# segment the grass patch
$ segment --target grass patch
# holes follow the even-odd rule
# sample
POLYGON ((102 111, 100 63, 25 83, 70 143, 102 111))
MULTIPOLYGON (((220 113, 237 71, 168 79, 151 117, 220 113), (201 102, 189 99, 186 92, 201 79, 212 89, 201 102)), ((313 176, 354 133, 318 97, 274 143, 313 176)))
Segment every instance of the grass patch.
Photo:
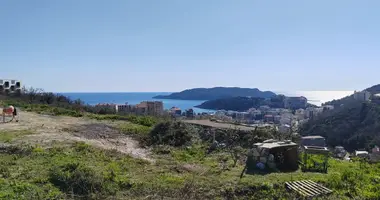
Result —
POLYGON ((36 134, 33 131, 29 130, 16 130, 12 131, 0 131, 0 142, 10 143, 13 140, 20 137, 27 135, 36 134))
POLYGON ((244 165, 238 164, 236 168, 230 166, 228 170, 222 170, 219 159, 223 152, 205 155, 203 146, 194 146, 190 148, 179 148, 169 147, 169 153, 156 155, 156 163, 152 164, 142 160, 132 158, 114 151, 99 150, 84 143, 77 143, 70 147, 55 147, 48 149, 43 149, 39 147, 28 147, 21 151, 8 151, 0 153, 0 199, 68 199, 81 197, 87 199, 106 199, 112 197, 123 199, 142 199, 148 197, 152 199, 177 199, 181 198, 196 199, 294 199, 297 195, 286 191, 284 185, 285 181, 312 180, 321 183, 334 190, 334 197, 341 199, 357 198, 376 199, 380 198, 380 170, 379 165, 373 165, 356 162, 347 162, 330 160, 330 169, 328 174, 295 172, 291 173, 275 173, 264 175, 245 175, 240 181, 239 177, 244 165), (45 170, 40 170, 42 165, 45 170))
POLYGON ((144 116, 130 115, 126 115, 108 114, 101 115, 97 114, 87 114, 87 117, 98 120, 113 120, 111 121, 117 120, 128 121, 132 123, 144 126, 150 127, 154 125, 158 122, 158 119, 154 117, 150 116, 144 116))

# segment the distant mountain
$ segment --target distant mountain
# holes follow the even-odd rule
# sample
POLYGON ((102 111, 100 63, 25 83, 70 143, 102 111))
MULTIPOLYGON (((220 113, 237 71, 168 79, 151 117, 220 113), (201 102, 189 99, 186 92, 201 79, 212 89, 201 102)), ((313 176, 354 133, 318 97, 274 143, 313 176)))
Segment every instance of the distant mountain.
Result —
POLYGON ((173 93, 169 95, 159 95, 152 98, 159 99, 167 99, 190 100, 212 100, 224 98, 237 97, 241 96, 242 97, 252 97, 269 98, 276 95, 275 93, 268 91, 261 91, 256 88, 251 89, 251 88, 228 87, 216 87, 212 88, 198 88, 190 89, 179 92, 173 93))

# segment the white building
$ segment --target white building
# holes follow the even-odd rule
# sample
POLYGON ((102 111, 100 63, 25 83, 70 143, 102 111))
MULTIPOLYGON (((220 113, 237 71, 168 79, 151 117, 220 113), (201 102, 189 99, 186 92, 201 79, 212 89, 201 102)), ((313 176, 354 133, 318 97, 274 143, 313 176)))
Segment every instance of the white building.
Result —
POLYGON ((326 111, 329 110, 333 110, 334 108, 334 106, 332 105, 325 105, 321 108, 324 108, 322 109, 326 111))
MULTIPOLYGON (((308 118, 312 118, 316 116, 317 116, 323 112, 324 108, 322 107, 323 108, 318 108, 308 107, 307 109, 306 107, 305 113, 305 117, 308 118)), ((330 109, 332 108, 330 107, 329 107, 330 109)))
POLYGON ((367 91, 363 91, 357 92, 355 90, 354 95, 354 99, 360 101, 368 101, 370 99, 371 93, 367 91))
POLYGON ((295 115, 298 120, 301 120, 305 118, 305 110, 303 109, 298 109, 295 111, 295 115))
POLYGON ((284 113, 282 114, 281 115, 280 124, 291 124, 293 118, 293 114, 289 113, 284 113))

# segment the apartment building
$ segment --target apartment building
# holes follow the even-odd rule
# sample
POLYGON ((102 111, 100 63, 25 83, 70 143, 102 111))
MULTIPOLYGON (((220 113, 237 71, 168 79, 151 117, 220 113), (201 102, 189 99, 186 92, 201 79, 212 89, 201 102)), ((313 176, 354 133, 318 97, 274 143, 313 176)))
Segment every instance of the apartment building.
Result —
POLYGON ((162 101, 144 101, 139 104, 136 105, 136 110, 137 114, 158 115, 162 115, 164 110, 163 103, 162 101))
POLYGON ((357 92, 355 90, 354 95, 354 99, 360 101, 368 101, 370 99, 371 95, 371 93, 367 91, 363 91, 357 92))

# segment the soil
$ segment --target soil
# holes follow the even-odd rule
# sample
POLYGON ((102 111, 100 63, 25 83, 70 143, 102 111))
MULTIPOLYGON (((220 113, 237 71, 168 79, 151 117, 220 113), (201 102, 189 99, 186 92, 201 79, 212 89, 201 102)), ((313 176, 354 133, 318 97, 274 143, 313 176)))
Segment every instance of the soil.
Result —
POLYGON ((0 131, 11 130, 30 130, 37 134, 27 135, 16 139, 13 143, 17 143, 38 144, 44 146, 51 146, 58 142, 61 143, 68 144, 79 141, 82 141, 97 147, 105 149, 115 149, 118 151, 132 156, 138 158, 153 162, 155 161, 149 157, 149 150, 139 147, 138 142, 126 135, 121 134, 115 127, 117 123, 109 121, 100 121, 84 118, 78 118, 62 116, 52 116, 20 111, 19 114, 19 122, 0 123, 0 131))

